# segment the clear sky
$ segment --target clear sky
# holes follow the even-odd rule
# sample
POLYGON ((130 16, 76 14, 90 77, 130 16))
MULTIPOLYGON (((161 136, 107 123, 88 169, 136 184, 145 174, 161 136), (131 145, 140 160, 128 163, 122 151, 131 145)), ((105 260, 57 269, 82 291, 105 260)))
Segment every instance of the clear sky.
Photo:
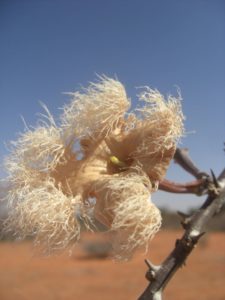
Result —
MULTIPOLYGON (((96 79, 96 73, 116 76, 123 82, 134 105, 137 100, 137 87, 147 85, 158 89, 166 95, 176 93, 176 85, 181 89, 183 100, 183 111, 186 117, 185 126, 187 134, 182 140, 180 146, 189 148, 191 156, 200 168, 207 171, 212 168, 218 175, 224 166, 223 142, 225 141, 225 0, 219 0, 100 0, 0 0, 0 160, 2 161, 7 152, 3 143, 16 138, 16 133, 23 130, 22 115, 28 124, 34 125, 37 118, 37 113, 41 111, 39 101, 45 102, 53 114, 58 114, 57 108, 62 106, 68 99, 62 92, 75 90, 91 81, 96 79)), ((160 192, 153 196, 158 204, 177 209, 186 208, 194 204, 199 205, 205 199, 191 196, 176 196, 160 192)), ((193 180, 177 167, 172 166, 166 178, 181 181, 193 180)))

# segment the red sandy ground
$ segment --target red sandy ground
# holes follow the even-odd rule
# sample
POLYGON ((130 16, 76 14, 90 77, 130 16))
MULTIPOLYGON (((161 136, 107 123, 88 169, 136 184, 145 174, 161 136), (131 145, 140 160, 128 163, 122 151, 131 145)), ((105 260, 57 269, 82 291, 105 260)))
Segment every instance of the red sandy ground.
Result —
MULTIPOLYGON (((84 300, 90 299, 95 300, 136 300, 148 284, 145 278, 146 267, 143 261, 146 255, 140 254, 136 255, 132 261, 128 263, 115 263, 108 259, 98 259, 85 256, 80 247, 76 249, 71 257, 65 254, 48 258, 34 257, 32 253, 32 247, 30 242, 18 243, 0 242, 0 300, 75 300, 79 299, 84 300)), ((225 233, 211 233, 194 251, 187 261, 187 266, 179 270, 164 292, 164 300, 192 300, 196 299, 211 300, 225 300, 225 233)), ((148 256, 155 264, 159 263, 167 256, 174 245, 175 239, 181 236, 181 232, 175 232, 161 231, 151 243, 151 247, 148 256)), ((93 238, 89 236, 87 239, 93 238)))

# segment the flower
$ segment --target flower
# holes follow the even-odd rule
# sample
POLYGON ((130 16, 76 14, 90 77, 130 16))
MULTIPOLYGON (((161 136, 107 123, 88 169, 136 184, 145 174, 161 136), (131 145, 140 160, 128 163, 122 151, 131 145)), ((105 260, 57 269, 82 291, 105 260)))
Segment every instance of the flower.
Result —
POLYGON ((7 196, 11 208, 9 216, 5 223, 5 228, 15 231, 17 235, 23 238, 29 235, 35 235, 35 243, 50 251, 67 247, 70 243, 79 240, 81 227, 80 218, 84 222, 87 228, 91 228, 92 219, 89 211, 93 211, 94 217, 108 228, 112 235, 114 254, 117 259, 126 259, 132 256, 133 252, 140 246, 146 246, 150 240, 159 229, 161 224, 160 210, 150 200, 151 193, 157 190, 158 183, 164 176, 175 151, 177 141, 183 134, 183 115, 181 110, 180 97, 177 99, 170 96, 167 100, 156 90, 145 87, 138 97, 145 104, 131 112, 127 112, 131 105, 123 86, 119 81, 101 76, 99 82, 90 84, 88 88, 69 94, 72 98, 71 102, 63 107, 63 111, 58 126, 45 106, 46 114, 45 119, 39 120, 35 128, 26 128, 25 132, 20 135, 17 141, 12 142, 12 150, 5 163, 11 188, 7 196))

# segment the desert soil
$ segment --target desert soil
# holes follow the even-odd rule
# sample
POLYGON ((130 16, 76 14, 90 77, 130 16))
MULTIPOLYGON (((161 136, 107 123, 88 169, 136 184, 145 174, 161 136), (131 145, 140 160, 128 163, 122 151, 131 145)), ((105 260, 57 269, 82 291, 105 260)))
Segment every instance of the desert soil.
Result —
MULTIPOLYGON (((93 235, 86 235, 79 247, 78 245, 70 257, 67 252, 62 255, 45 258, 34 256, 31 242, 14 243, 10 242, 0 242, 0 300, 103 300, 136 300, 146 287, 148 283, 145 278, 146 266, 143 261, 147 257, 156 264, 161 262, 169 253, 174 245, 176 239, 180 237, 182 233, 177 231, 161 231, 152 242, 148 254, 138 253, 129 263, 116 263, 108 258, 98 258, 84 251, 84 245, 91 242, 96 243, 93 235)), ((194 300, 198 299, 209 300, 225 300, 225 233, 210 233, 202 241, 189 258, 185 267, 179 270, 164 292, 164 300, 194 300)), ((96 236, 99 242, 100 237, 96 236)))

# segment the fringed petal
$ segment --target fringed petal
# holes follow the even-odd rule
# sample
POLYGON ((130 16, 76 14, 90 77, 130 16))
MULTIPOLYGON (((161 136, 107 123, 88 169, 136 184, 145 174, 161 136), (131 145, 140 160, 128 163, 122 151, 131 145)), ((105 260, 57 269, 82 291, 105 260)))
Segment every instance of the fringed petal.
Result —
POLYGON ((95 217, 109 228, 113 235, 114 258, 124 260, 129 259, 138 247, 143 246, 147 247, 148 243, 159 229, 161 225, 161 216, 159 211, 155 205, 150 200, 150 190, 151 184, 147 177, 143 174, 130 173, 125 176, 116 176, 109 178, 97 183, 96 186, 95 194, 97 201, 95 208, 95 217))
POLYGON ((94 137, 96 140, 100 136, 105 136, 117 128, 125 113, 130 106, 130 102, 127 97, 124 87, 120 82, 104 76, 105 77, 100 77, 100 81, 96 83, 91 83, 88 88, 83 88, 83 92, 67 93, 72 96, 72 100, 70 104, 64 106, 64 112, 61 117, 62 123, 62 127, 64 131, 64 137, 68 142, 77 138, 94 137))
POLYGON ((7 158, 5 162, 6 167, 10 175, 16 176, 22 173, 24 169, 38 171, 43 172, 47 172, 52 170, 60 163, 62 163, 65 158, 65 147, 61 137, 61 130, 57 127, 47 123, 40 121, 38 126, 32 130, 27 128, 25 132, 20 134, 19 138, 15 141, 11 142, 10 146, 11 154, 7 158))
MULTIPOLYGON (((60 188, 56 188, 53 182, 49 181, 45 181, 39 188, 30 189, 27 187, 21 188, 20 193, 14 201, 8 201, 11 203, 10 214, 4 225, 6 231, 13 231, 18 238, 25 238, 29 236, 35 236, 35 244, 41 247, 44 252, 48 253, 54 250, 61 250, 68 246, 72 241, 74 242, 78 240, 80 236, 80 229, 81 225, 75 215, 76 211, 80 213, 85 211, 82 209, 83 203, 79 197, 66 196, 62 192, 60 188)), ((85 219, 86 215, 80 216, 80 217, 85 219)))
POLYGON ((140 100, 144 101, 145 105, 136 110, 141 113, 134 129, 129 131, 123 141, 124 149, 129 150, 129 157, 135 161, 133 165, 141 165, 143 170, 147 173, 151 181, 159 181, 163 179, 170 162, 173 157, 176 147, 178 141, 184 133, 183 123, 184 117, 181 110, 181 102, 180 95, 177 99, 170 96, 167 101, 164 98, 159 92, 148 88, 140 94, 140 100))

